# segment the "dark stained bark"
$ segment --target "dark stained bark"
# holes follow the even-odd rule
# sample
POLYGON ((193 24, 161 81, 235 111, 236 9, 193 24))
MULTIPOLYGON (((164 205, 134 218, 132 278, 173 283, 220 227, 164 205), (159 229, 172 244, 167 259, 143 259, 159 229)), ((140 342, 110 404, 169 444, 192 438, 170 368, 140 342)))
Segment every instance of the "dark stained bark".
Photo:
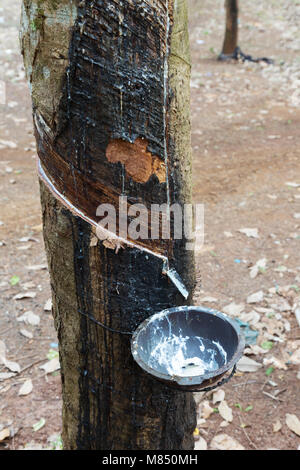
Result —
POLYGON ((222 55, 227 56, 233 55, 235 50, 238 45, 238 0, 225 0, 226 16, 226 24, 225 35, 222 52, 222 55))
POLYGON ((147 206, 169 202, 191 203, 190 173, 191 169, 189 108, 189 82, 190 74, 186 4, 184 0, 127 0, 63 1, 64 9, 58 11, 51 0, 45 2, 24 0, 22 42, 25 66, 32 90, 33 112, 39 156, 42 168, 51 184, 41 181, 41 198, 46 246, 53 298, 53 313, 59 341, 63 397, 63 440, 65 449, 192 449, 195 423, 195 408, 192 394, 172 390, 144 373, 133 361, 130 350, 130 334, 146 318, 162 309, 191 302, 194 285, 194 260, 192 252, 185 250, 185 240, 146 240, 114 250, 115 246, 95 240, 94 227, 87 220, 96 220, 96 210, 99 203, 108 202, 117 206, 119 194, 127 196, 129 205, 140 202, 147 206), (158 256, 165 256, 180 274, 189 292, 187 301, 162 272, 162 259, 158 256), (59 55, 60 50, 64 62, 52 71, 51 47, 59 55), (39 15, 33 5, 43 8, 41 20, 33 29, 29 20, 39 15), (64 38, 61 45, 56 43, 55 33, 64 38), (59 16, 57 31, 51 26, 59 16), (43 63, 43 74, 34 69, 43 63), (48 96, 45 95, 44 87, 49 83, 48 96))

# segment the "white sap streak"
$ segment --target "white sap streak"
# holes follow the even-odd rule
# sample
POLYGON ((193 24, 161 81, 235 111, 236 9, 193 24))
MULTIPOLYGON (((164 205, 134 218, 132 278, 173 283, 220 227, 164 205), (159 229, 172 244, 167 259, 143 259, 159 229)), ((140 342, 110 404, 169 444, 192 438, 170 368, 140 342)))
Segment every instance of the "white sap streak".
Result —
POLYGON ((212 341, 212 343, 216 345, 216 346, 219 350, 222 356, 224 357, 224 361, 227 362, 227 354, 226 352, 220 343, 215 341, 212 341))
MULTIPOLYGON (((38 170, 39 176, 56 198, 58 198, 71 212, 85 220, 91 225, 97 228, 98 226, 97 222, 85 214, 79 209, 72 204, 64 195, 59 192, 50 179, 46 174, 43 168, 39 159, 38 160, 38 170)), ((132 247, 161 259, 164 263, 168 263, 168 258, 144 247, 133 243, 126 239, 118 236, 112 232, 108 231, 108 230, 101 227, 101 229, 107 236, 109 238, 120 241, 120 242, 132 247)))
POLYGON ((166 0, 166 15, 167 15, 165 48, 164 69, 164 95, 163 116, 164 138, 164 157, 166 172, 166 178, 167 200, 167 220, 171 219, 170 218, 170 193, 169 184, 168 163, 167 140, 167 129, 166 118, 168 95, 168 77, 169 69, 168 65, 169 55, 169 37, 170 29, 169 6, 169 0, 166 0))

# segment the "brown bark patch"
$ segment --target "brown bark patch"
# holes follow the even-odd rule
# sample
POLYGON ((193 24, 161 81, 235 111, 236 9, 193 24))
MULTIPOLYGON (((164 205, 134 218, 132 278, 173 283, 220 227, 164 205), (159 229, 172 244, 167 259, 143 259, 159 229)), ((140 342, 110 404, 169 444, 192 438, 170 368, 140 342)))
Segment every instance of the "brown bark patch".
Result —
POLYGON ((137 138, 134 143, 127 142, 121 139, 117 139, 111 140, 106 149, 106 156, 109 161, 113 163, 120 162, 124 164, 127 174, 135 181, 141 183, 146 183, 152 174, 156 175, 161 183, 166 181, 166 170, 164 162, 162 162, 160 158, 151 154, 147 149, 148 143, 146 139, 141 138, 137 138))

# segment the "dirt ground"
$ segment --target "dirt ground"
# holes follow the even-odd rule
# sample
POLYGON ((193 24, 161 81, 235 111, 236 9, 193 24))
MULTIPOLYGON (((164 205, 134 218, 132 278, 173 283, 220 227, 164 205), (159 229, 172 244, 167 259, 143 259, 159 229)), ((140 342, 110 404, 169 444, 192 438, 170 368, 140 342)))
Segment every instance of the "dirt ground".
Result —
MULTIPOLYGON (((190 0, 190 32, 192 59, 192 140, 194 164, 193 186, 194 202, 205 204, 205 245, 197 255, 197 286, 194 303, 216 308, 240 319, 254 334, 253 344, 247 350, 236 375, 216 394, 197 395, 198 415, 195 443, 198 449, 268 449, 291 450, 300 448, 300 319, 300 249, 300 62, 299 58, 300 40, 300 2, 294 0, 260 1, 259 5, 251 0, 241 1, 239 46, 254 57, 266 56, 274 60, 274 66, 261 63, 224 63, 216 60, 222 45, 224 29, 223 0, 190 0)), ((61 413, 61 392, 59 370, 48 373, 40 367, 57 357, 57 339, 47 301, 51 297, 41 230, 41 215, 36 164, 36 152, 32 130, 31 103, 18 46, 18 26, 21 0, 2 0, 0 10, 0 190, 0 356, 5 359, 0 364, 0 449, 47 448, 60 449, 61 413), (6 100, 1 93, 1 80, 6 86, 6 100)))

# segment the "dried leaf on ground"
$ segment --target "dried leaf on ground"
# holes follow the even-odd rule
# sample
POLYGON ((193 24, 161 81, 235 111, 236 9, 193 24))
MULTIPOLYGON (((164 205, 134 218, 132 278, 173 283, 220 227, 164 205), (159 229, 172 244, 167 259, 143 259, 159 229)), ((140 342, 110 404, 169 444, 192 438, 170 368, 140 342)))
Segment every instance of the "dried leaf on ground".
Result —
POLYGON ((265 258, 261 258, 263 259, 258 260, 255 265, 250 268, 250 278, 254 279, 259 273, 264 271, 266 269, 267 259, 265 258))
POLYGON ((247 354, 252 355, 256 355, 265 354, 269 351, 257 345, 249 345, 248 347, 244 349, 244 354, 247 355, 247 354))
POLYGON ((16 375, 15 373, 1 372, 0 375, 0 381, 8 379, 15 376, 16 375))
POLYGON ((300 363, 300 348, 295 351, 294 352, 290 357, 290 359, 289 359, 292 364, 296 364, 299 365, 300 363))
POLYGON ((233 302, 227 305, 228 306, 223 307, 223 312, 230 316, 239 316, 242 311, 244 310, 245 306, 245 304, 237 304, 233 302))
POLYGON ((237 363, 237 369, 242 372, 254 372, 258 370, 263 365, 254 360, 245 356, 243 356, 237 363))
POLYGON ((32 380, 30 379, 29 379, 24 382, 24 383, 20 388, 19 392, 18 393, 19 396, 24 396, 30 394, 32 392, 33 388, 32 380))
POLYGON ((25 337, 29 339, 32 339, 33 338, 33 334, 29 331, 25 329, 21 329, 20 331, 20 335, 21 334, 25 337))
POLYGON ((286 416, 286 423, 290 430, 291 430, 296 434, 299 436, 300 436, 300 421, 296 415, 287 413, 286 416))
POLYGON ((28 291, 30 292, 22 292, 18 294, 16 294, 13 298, 14 300, 18 300, 26 298, 35 298, 36 296, 36 292, 32 292, 28 291))
POLYGON ((223 400, 218 407, 219 412, 222 418, 226 421, 230 422, 233 420, 233 416, 232 409, 230 408, 225 400, 223 400))
POLYGON ((224 390, 220 389, 219 389, 213 393, 213 397, 212 401, 214 405, 215 404, 223 401, 225 397, 225 393, 224 390))
POLYGON ((56 357, 39 367, 44 370, 46 374, 48 374, 60 369, 59 357, 56 357))
POLYGON ((6 358, 2 357, 2 362, 6 368, 13 372, 19 373, 21 370, 20 365, 16 362, 7 360, 6 358))
POLYGON ((258 229, 256 228, 243 228, 245 229, 240 229, 238 230, 239 232, 244 234, 248 237, 257 238, 259 238, 258 231, 258 229))
POLYGON ((275 368, 283 370, 287 370, 287 367, 285 363, 281 360, 273 356, 269 358, 264 358, 263 363, 265 365, 273 365, 275 368))
POLYGON ((228 421, 224 420, 220 423, 220 427, 223 427, 221 428, 226 427, 230 424, 228 421))
POLYGON ((32 311, 28 311, 24 313, 24 314, 17 318, 17 321, 20 322, 25 322, 25 324, 28 324, 34 326, 38 325, 40 322, 40 318, 36 313, 35 315, 32 311))
POLYGON ((44 311, 51 311, 52 309, 52 300, 50 297, 46 302, 44 306, 44 311))
POLYGON ((207 400, 205 400, 200 406, 200 416, 205 419, 208 419, 210 415, 214 412, 214 409, 209 405, 209 401, 207 400))
POLYGON ((33 265, 27 266, 27 270, 32 270, 34 271, 47 269, 47 264, 41 264, 37 265, 33 265))
POLYGON ((279 419, 278 418, 274 424, 273 422, 273 432, 275 433, 279 431, 282 427, 282 425, 279 419))
POLYGON ((262 301, 264 297, 264 294, 262 290, 248 296, 247 299, 247 303, 250 304, 254 303, 258 303, 262 301))
POLYGON ((296 308, 295 310, 295 314, 298 325, 300 326, 300 308, 296 308))
POLYGON ((207 296, 205 298, 204 296, 201 300, 201 302, 209 303, 213 303, 217 302, 217 299, 213 297, 207 296))
POLYGON ((36 432, 39 430, 45 425, 46 421, 44 418, 41 418, 37 423, 33 424, 33 431, 36 432))
POLYGON ((6 355, 6 346, 4 342, 5 341, 0 340, 0 364, 1 362, 1 357, 5 357, 6 355))
POLYGON ((10 432, 8 428, 5 428, 0 431, 0 442, 4 441, 6 438, 10 437, 10 432))
POLYGON ((238 441, 226 434, 220 434, 215 436, 212 440, 210 444, 211 449, 216 450, 245 450, 245 449, 238 441))
POLYGON ((207 443, 203 437, 201 435, 198 440, 195 443, 194 450, 207 450, 207 443))

